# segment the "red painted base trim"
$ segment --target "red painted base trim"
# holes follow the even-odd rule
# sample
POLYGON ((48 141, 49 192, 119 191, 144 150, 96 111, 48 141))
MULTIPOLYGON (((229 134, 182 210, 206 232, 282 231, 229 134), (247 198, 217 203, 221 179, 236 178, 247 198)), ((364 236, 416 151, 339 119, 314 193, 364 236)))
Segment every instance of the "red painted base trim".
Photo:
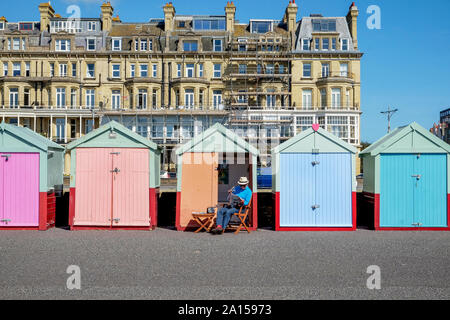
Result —
POLYGON ((47 193, 45 192, 40 192, 39 195, 39 231, 46 231, 47 229, 47 209, 48 205, 47 200, 47 193))
POLYGON ((350 232, 355 231, 355 228, 351 227, 345 227, 339 228, 333 227, 280 227, 277 231, 283 231, 290 232, 295 231, 316 232, 350 232))
MULTIPOLYGON (((373 201, 374 207, 374 225, 376 231, 450 231, 450 226, 444 228, 440 227, 436 228, 421 228, 413 227, 409 228, 401 227, 397 228, 393 227, 380 227, 380 195, 371 193, 363 193, 366 197, 367 201, 373 201)), ((447 196, 447 225, 450 221, 450 193, 447 196)))
POLYGON ((71 229, 72 229, 74 225, 75 209, 75 203, 76 189, 74 188, 70 188, 69 205, 69 225, 71 229))
POLYGON ((253 231, 256 231, 258 227, 258 195, 257 193, 253 193, 252 198, 252 219, 249 229, 253 231))
POLYGON ((39 227, 0 227, 0 231, 40 231, 39 227))
POLYGON ((288 231, 286 232, 293 231, 308 231, 320 232, 318 231, 332 232, 339 231, 344 232, 355 231, 357 224, 357 196, 356 192, 352 192, 352 227, 292 227, 280 227, 280 192, 276 192, 274 195, 275 221, 275 231, 288 231))
POLYGON ((73 226, 69 228, 72 231, 85 231, 89 230, 108 231, 119 231, 123 230, 134 231, 149 231, 153 229, 150 227, 120 227, 100 226, 73 226))
POLYGON ((159 189, 151 188, 149 191, 149 199, 150 207, 149 205, 150 211, 150 220, 151 226, 149 227, 153 230, 156 229, 157 225, 158 202, 159 189))
POLYGON ((186 228, 181 227, 180 222, 181 224, 181 192, 177 192, 176 197, 176 222, 175 224, 177 231, 185 231, 186 228))

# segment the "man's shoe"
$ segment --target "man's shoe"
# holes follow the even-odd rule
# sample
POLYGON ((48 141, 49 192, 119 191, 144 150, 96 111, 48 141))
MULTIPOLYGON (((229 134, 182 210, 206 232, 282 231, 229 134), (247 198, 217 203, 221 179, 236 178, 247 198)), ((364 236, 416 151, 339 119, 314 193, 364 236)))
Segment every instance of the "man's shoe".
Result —
POLYGON ((216 233, 214 234, 218 235, 222 235, 223 234, 225 230, 222 228, 216 228, 216 233))
POLYGON ((211 230, 211 234, 216 235, 218 234, 218 230, 219 229, 215 228, 211 230))

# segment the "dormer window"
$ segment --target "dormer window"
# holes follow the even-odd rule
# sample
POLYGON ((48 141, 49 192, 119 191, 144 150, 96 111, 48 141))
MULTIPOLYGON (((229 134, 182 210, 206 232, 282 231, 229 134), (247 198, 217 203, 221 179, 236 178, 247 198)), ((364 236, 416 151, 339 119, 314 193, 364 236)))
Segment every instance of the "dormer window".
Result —
POLYGON ((330 49, 329 46, 329 38, 323 38, 322 41, 322 50, 327 51, 330 49))
POLYGON ((215 19, 211 18, 209 19, 194 19, 193 24, 194 30, 225 30, 226 28, 225 18, 221 18, 215 19))
POLYGON ((88 23, 88 31, 96 31, 96 22, 90 21, 88 23))
POLYGON ((273 30, 273 21, 251 21, 250 24, 251 24, 250 29, 251 27, 251 33, 259 33, 261 34, 274 31, 273 30))
POLYGON ((316 19, 312 21, 313 27, 313 31, 316 32, 335 32, 336 30, 336 20, 322 19, 316 19))
POLYGON ((70 51, 70 40, 66 39, 57 39, 55 45, 55 50, 58 51, 66 51, 64 52, 70 51))
POLYGON ((0 30, 4 30, 5 28, 5 23, 4 22, 0 22, 0 30))
POLYGON ((222 43, 222 39, 214 39, 214 51, 217 52, 221 52, 223 49, 222 43))
POLYGON ((13 50, 20 50, 20 45, 21 39, 19 38, 13 38, 13 50))
POLYGON ((87 50, 90 51, 95 51, 96 49, 96 39, 94 38, 90 38, 92 39, 87 39, 87 50))
POLYGON ((302 50, 306 51, 310 50, 310 43, 309 39, 303 39, 302 42, 303 43, 302 46, 302 50))
POLYGON ((186 52, 197 52, 198 50, 198 42, 196 41, 184 41, 183 44, 183 50, 186 52))
POLYGON ((344 51, 348 51, 349 49, 349 40, 347 39, 342 39, 342 50, 344 51))
POLYGON ((121 46, 122 48, 122 42, 121 38, 113 38, 112 41, 112 50, 115 51, 120 51, 122 50, 121 46))
POLYGON ((147 40, 145 39, 141 40, 140 41, 140 51, 147 51, 148 49, 148 47, 147 40))
POLYGON ((33 23, 28 23, 29 22, 25 23, 19 23, 19 30, 22 31, 32 31, 33 29, 33 23))

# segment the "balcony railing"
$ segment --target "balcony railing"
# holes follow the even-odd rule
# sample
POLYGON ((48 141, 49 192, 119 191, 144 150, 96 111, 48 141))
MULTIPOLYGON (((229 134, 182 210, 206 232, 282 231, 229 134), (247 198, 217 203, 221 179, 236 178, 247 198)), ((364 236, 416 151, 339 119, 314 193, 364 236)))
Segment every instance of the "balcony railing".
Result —
POLYGON ((91 111, 95 111, 100 110, 99 106, 78 106, 80 105, 74 106, 65 106, 43 105, 35 105, 29 106, 25 105, 9 106, 2 105, 4 106, 0 106, 0 109, 5 110, 25 110, 23 111, 30 110, 74 110, 91 111))
POLYGON ((354 79, 354 74, 347 71, 340 71, 338 72, 322 72, 316 75, 319 80, 326 79, 335 78, 354 79))

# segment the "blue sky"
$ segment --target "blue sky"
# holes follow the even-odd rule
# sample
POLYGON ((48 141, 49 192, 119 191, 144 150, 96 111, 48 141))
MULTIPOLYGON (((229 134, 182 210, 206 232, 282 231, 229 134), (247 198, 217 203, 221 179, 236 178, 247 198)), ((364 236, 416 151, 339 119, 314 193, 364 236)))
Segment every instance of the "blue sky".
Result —
MULTIPOLYGON (((395 127, 415 121, 428 129, 439 120, 439 111, 450 106, 450 20, 448 16, 450 9, 450 0, 419 1, 413 0, 361 0, 356 2, 360 12, 358 37, 360 50, 365 53, 361 63, 362 81, 362 140, 372 142, 384 135, 387 129, 387 119, 379 113, 389 105, 400 110, 393 118, 392 126, 395 127), (366 12, 369 5, 378 5, 381 10, 381 30, 369 30, 365 24, 370 15, 366 12)), ((129 22, 136 21, 146 21, 150 18, 163 18, 162 7, 166 2, 162 0, 111 0, 122 20, 129 22)), ((281 19, 289 0, 237 0, 237 19, 243 22, 253 18, 266 18, 281 19)), ((326 16, 345 16, 352 1, 346 0, 297 0, 299 7, 299 19, 312 13, 320 13, 326 16)), ((41 1, 32 0, 11 2, 2 0, 0 4, 0 15, 4 15, 9 21, 30 20, 39 20, 39 13, 37 7, 41 1)), ((227 0, 175 0, 174 4, 178 14, 223 14, 227 0)), ((82 17, 99 17, 102 0, 52 0, 52 5, 57 13, 67 17, 66 9, 72 4, 80 5, 82 17)))

